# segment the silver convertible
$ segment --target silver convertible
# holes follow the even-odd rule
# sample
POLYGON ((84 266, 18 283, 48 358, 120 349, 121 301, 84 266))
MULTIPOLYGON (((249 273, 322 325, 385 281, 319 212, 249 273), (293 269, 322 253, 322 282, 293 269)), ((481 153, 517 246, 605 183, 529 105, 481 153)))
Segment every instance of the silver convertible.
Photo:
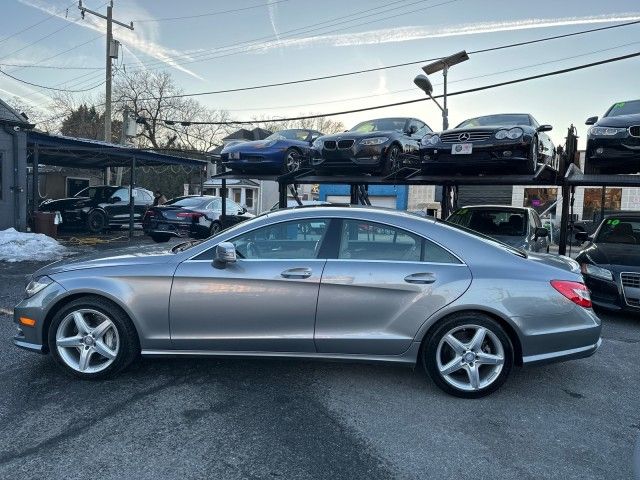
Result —
POLYGON ((147 356, 204 355, 226 357, 284 357, 389 362, 411 366, 422 363, 437 386, 454 395, 471 398, 486 395, 504 383, 513 366, 586 357, 594 353, 600 344, 601 322, 595 314, 576 262, 563 257, 527 253, 439 221, 382 209, 320 206, 271 212, 238 225, 206 240, 179 244, 170 251, 143 252, 54 263, 36 272, 27 288, 26 297, 15 309, 16 346, 51 355, 62 368, 82 378, 106 377, 122 370, 141 354, 147 356))

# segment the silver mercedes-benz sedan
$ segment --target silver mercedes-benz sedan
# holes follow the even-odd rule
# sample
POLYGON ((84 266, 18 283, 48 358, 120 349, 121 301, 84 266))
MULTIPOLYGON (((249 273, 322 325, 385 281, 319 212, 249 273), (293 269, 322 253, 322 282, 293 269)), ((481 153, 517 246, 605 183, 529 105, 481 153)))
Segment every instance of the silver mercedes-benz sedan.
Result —
POLYGON ((593 354, 600 344, 601 322, 595 314, 576 262, 565 257, 525 253, 508 246, 436 220, 393 211, 372 208, 320 206, 272 212, 240 224, 206 240, 179 244, 170 251, 153 251, 54 263, 36 272, 26 290, 26 298, 14 309, 18 332, 13 341, 18 346, 51 355, 62 368, 82 378, 99 378, 116 374, 139 356, 204 355, 226 357, 285 357, 390 362, 412 366, 422 363, 434 382, 446 392, 463 397, 479 397, 494 391, 504 382, 513 366, 580 358, 593 354))

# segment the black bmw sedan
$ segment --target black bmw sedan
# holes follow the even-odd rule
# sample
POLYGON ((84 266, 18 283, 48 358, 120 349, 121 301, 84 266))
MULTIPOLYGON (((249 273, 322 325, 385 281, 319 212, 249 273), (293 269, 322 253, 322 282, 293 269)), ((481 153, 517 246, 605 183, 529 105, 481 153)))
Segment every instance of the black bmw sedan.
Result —
POLYGON ((529 114, 497 114, 467 119, 455 128, 436 134, 426 134, 421 141, 420 155, 421 169, 427 174, 450 172, 457 173, 462 171, 474 174, 483 173, 504 173, 535 174, 539 164, 552 164, 556 152, 554 144, 546 133, 552 129, 552 125, 541 125, 529 114))
POLYGON ((640 172, 640 100, 633 101, 619 102, 611 106, 600 120, 597 116, 588 118, 585 124, 593 126, 588 130, 585 166, 585 174, 632 174, 640 172))
POLYGON ((589 237, 585 231, 575 235, 580 240, 587 240, 591 242, 581 251, 576 259, 580 264, 586 284, 591 291, 592 302, 596 305, 607 309, 640 312, 640 213, 605 217, 593 236, 589 237))
POLYGON ((312 153, 311 166, 317 171, 336 172, 355 171, 388 175, 398 170, 401 166, 401 158, 402 154, 418 152, 420 139, 426 134, 432 132, 431 128, 423 121, 412 118, 382 118, 359 123, 350 130, 340 134, 323 136, 315 140, 312 153))

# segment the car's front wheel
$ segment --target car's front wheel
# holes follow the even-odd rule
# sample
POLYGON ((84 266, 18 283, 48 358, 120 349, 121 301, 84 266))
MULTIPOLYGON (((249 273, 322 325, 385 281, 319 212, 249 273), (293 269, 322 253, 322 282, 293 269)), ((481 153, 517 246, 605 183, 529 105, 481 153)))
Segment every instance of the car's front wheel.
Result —
POLYGON ((422 351, 422 357, 425 368, 438 387, 450 394, 464 398, 479 398, 494 392, 506 381, 514 362, 513 346, 508 336, 500 325, 490 317, 480 313, 464 312, 450 316, 441 322, 427 340, 422 351))
POLYGON ((92 233, 100 233, 104 231, 108 226, 108 221, 107 217, 102 211, 94 210, 88 215, 87 220, 87 226, 88 230, 92 233))
POLYGON ((295 172, 300 169, 302 162, 302 156, 300 152, 296 149, 290 148, 285 152, 282 170, 283 174, 295 172))
POLYGON ((56 361, 67 372, 78 377, 87 379, 104 378, 115 374, 128 366, 139 355, 139 344, 137 334, 131 321, 123 311, 106 299, 94 296, 86 296, 72 301, 55 314, 49 329, 48 336, 49 349, 56 361))

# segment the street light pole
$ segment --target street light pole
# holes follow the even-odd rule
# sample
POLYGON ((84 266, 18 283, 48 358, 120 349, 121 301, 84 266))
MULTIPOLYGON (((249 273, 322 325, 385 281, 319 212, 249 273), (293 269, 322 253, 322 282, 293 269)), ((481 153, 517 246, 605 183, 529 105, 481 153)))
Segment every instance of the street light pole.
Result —
POLYGON ((448 67, 446 64, 443 69, 444 86, 443 89, 444 89, 443 94, 444 94, 443 99, 443 108, 442 112, 443 124, 443 131, 449 128, 448 116, 447 97, 447 79, 448 67))

